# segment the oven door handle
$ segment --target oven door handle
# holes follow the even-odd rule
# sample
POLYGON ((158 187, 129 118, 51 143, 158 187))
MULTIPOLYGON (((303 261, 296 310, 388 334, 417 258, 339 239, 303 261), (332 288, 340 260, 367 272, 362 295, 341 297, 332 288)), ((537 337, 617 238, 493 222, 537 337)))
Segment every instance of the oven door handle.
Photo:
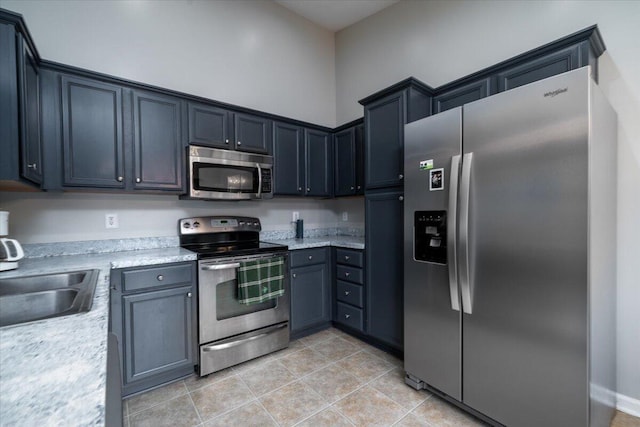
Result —
POLYGON ((212 271, 219 270, 223 270, 240 267, 240 263, 231 263, 227 264, 221 264, 205 265, 201 266, 201 270, 212 271))
POLYGON ((217 344, 212 344, 204 346, 200 349, 205 352, 220 350, 229 348, 237 346, 245 343, 251 341, 270 335, 278 330, 283 328, 288 327, 288 322, 283 324, 276 325, 268 328, 261 333, 260 334, 245 338, 235 338, 227 340, 217 344))

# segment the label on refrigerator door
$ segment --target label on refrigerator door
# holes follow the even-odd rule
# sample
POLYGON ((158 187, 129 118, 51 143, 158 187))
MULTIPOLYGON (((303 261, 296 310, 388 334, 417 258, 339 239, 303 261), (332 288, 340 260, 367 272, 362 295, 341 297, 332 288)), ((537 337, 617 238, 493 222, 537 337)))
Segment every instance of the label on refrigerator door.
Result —
POLYGON ((429 190, 431 191, 444 190, 444 170, 442 167, 437 169, 431 169, 429 172, 429 190))
POLYGON ((433 159, 428 159, 430 160, 426 160, 420 161, 419 166, 420 169, 423 170, 428 170, 433 169, 434 164, 433 163, 433 159))

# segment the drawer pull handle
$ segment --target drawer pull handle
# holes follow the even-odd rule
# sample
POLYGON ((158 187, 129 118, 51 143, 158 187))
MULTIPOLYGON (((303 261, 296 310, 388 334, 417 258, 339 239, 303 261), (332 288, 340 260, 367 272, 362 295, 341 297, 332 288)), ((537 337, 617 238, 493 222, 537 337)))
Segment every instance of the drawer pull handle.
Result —
POLYGON ((349 319, 351 316, 349 314, 345 314, 345 319, 349 319))
POLYGON ((192 297, 192 293, 190 292, 188 292, 187 295, 188 298, 191 298, 192 297))
POLYGON ((345 277, 349 277, 350 275, 350 273, 349 272, 345 272, 345 277))
POLYGON ((350 293, 350 291, 344 291, 345 296, 348 296, 350 293))
POLYGON ((313 257, 310 255, 308 257, 309 260, 312 260, 313 257))
POLYGON ((347 261, 351 258, 348 256, 343 257, 345 258, 345 261, 347 261))
POLYGON ((162 275, 158 275, 157 278, 158 281, 162 281, 164 280, 164 276, 162 275))
POLYGON ((294 272, 292 275, 293 278, 296 278, 296 274, 294 272))

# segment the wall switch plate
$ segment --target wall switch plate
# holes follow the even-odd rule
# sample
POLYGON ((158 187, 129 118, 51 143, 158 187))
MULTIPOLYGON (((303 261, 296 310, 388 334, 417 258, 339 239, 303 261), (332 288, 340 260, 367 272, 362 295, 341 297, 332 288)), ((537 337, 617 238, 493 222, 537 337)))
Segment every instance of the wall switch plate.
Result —
POLYGON ((348 221, 348 211, 347 213, 346 211, 342 213, 342 221, 348 221))
POLYGON ((297 211, 293 211, 292 214, 292 221, 296 222, 299 218, 299 212, 297 211))
POLYGON ((106 214, 105 215, 105 228, 110 229, 114 229, 119 228, 118 214, 114 213, 108 213, 106 214))

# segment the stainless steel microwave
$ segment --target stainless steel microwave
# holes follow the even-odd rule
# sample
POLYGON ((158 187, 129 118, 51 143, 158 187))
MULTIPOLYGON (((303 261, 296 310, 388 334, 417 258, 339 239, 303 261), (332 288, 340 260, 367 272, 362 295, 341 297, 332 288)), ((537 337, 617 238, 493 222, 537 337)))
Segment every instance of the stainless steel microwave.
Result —
POLYGON ((189 150, 189 180, 189 198, 203 199, 242 200, 273 198, 272 180, 273 156, 241 152, 190 145, 189 150))

